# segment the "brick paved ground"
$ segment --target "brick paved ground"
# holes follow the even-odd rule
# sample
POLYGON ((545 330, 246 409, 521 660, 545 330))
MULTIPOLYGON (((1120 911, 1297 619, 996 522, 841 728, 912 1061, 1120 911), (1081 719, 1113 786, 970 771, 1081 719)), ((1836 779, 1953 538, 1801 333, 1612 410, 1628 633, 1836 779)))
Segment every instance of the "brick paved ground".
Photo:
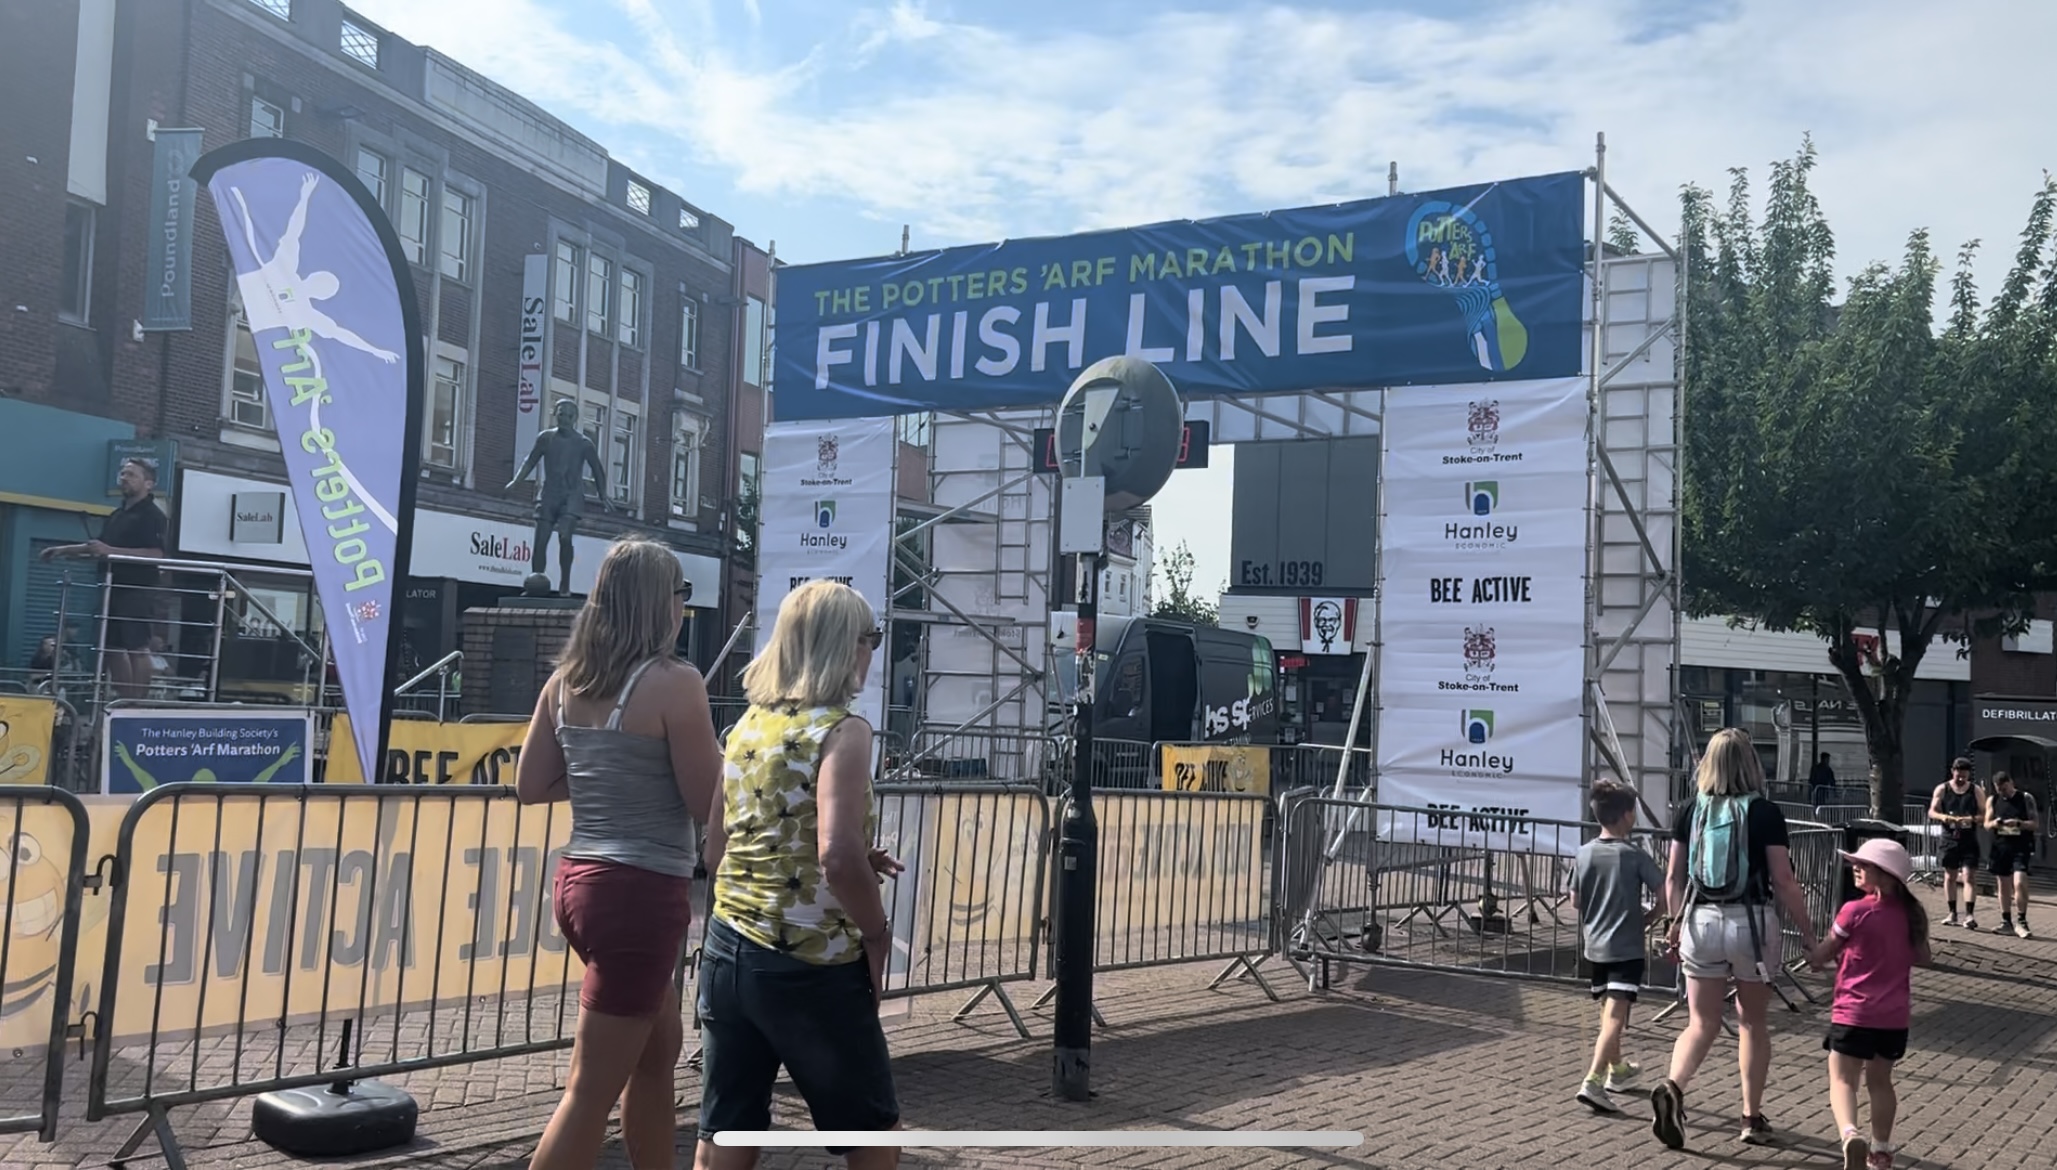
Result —
MULTIPOLYGON (((1019 1041, 996 1009, 953 1024, 954 997, 926 999, 892 1036, 898 1084, 909 1128, 1097 1128, 1136 1127, 1357 1129, 1367 1138, 1356 1150, 1280 1154, 1230 1151, 914 1151, 907 1165, 957 1168, 1093 1164, 1166 1170, 1208 1166, 1404 1169, 1521 1166, 1794 1167, 1833 1165, 1819 1038, 1825 1012, 1774 1013, 1776 1057, 1767 1111, 1790 1144, 1766 1151, 1733 1142, 1734 1043, 1720 1041, 1692 1095, 1691 1155, 1670 1155, 1649 1137, 1647 1105, 1631 1100, 1625 1119, 1597 1119, 1569 1100, 1590 1047, 1591 1005, 1578 991, 1529 983, 1378 967, 1340 969, 1333 990, 1316 994, 1267 965, 1284 1002, 1273 1005, 1248 982, 1205 992, 1213 967, 1190 966, 1102 977, 1101 1006, 1110 1026, 1096 1037, 1094 1080, 1100 1099, 1083 1107, 1050 1100, 1047 1013, 1033 1042, 1019 1041)), ((1937 967, 1917 974, 1914 1044, 1901 1072, 1903 1166, 1989 1170, 2057 1164, 2057 942, 1940 931, 1937 967)), ((523 1166, 563 1080, 559 1055, 500 1061, 400 1079, 426 1110, 415 1148, 345 1165, 453 1170, 523 1166)), ((89 1126, 81 1120, 82 1074, 74 1061, 62 1140, 0 1139, 0 1165, 38 1169, 103 1164, 131 1127, 124 1122, 89 1126)), ((209 1106, 178 1111, 173 1120, 195 1170, 297 1165, 248 1139, 247 1107, 209 1106)), ((1658 1073, 1678 1023, 1653 1024, 1646 1004, 1629 1038, 1630 1055, 1658 1073)), ((774 1170, 831 1165, 823 1154, 766 1156, 774 1170)), ((681 1069, 682 1124, 690 1124, 698 1083, 681 1069)), ((778 1124, 806 1124, 791 1096, 782 1097, 778 1124)), ((626 1166, 617 1142, 602 1165, 626 1166)), ((2057 911, 2038 922, 2057 939, 2057 911)), ((1024 1010, 1040 987, 1016 989, 1024 1010)))

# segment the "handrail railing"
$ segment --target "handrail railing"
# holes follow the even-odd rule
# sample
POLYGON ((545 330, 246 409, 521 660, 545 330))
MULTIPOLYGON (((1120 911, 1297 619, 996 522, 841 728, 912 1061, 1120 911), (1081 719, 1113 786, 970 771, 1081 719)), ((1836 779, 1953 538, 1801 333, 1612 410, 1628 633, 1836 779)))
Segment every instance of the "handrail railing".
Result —
POLYGON ((463 650, 452 650, 416 675, 396 686, 394 690, 395 695, 411 693, 414 689, 432 677, 447 673, 451 667, 461 664, 463 657, 463 650))

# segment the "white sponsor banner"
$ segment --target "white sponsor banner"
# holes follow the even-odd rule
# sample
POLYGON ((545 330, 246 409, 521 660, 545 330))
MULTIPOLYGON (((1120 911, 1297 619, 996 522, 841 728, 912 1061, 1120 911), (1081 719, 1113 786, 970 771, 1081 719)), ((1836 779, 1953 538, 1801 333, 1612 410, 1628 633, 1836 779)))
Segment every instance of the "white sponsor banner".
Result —
POLYGON ((1586 384, 1580 379, 1468 387, 1400 388, 1387 397, 1381 569, 1382 625, 1378 751, 1383 803, 1437 809, 1438 816, 1395 815, 1386 827, 1394 839, 1519 849, 1576 849, 1577 834, 1530 831, 1534 820, 1579 820, 1584 729, 1587 455, 1586 384))
POLYGON ((1584 500, 1583 475, 1587 460, 1586 438, 1587 382, 1583 377, 1545 381, 1500 383, 1469 386, 1401 387, 1389 390, 1385 478, 1387 491, 1422 483, 1455 484, 1481 479, 1501 479, 1520 474, 1540 476, 1544 482, 1576 469, 1580 486, 1576 498, 1584 500))
MULTIPOLYGON (((891 561, 896 443, 893 419, 880 419, 772 423, 765 432, 759 505, 757 649, 766 646, 781 604, 793 589, 813 579, 835 579, 853 587, 869 601, 882 623, 887 615, 891 561)), ((872 657, 871 669, 854 711, 883 728, 886 704, 884 647, 872 657)))

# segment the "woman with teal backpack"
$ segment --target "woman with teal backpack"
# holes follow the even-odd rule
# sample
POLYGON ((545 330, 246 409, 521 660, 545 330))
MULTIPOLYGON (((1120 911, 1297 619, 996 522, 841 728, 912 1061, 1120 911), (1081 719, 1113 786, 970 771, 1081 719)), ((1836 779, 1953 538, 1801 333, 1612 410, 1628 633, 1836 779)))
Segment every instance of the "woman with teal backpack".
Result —
POLYGON ((1785 816, 1767 796, 1761 763, 1746 731, 1730 728, 1715 734, 1697 768, 1695 799, 1680 805, 1672 829, 1667 888, 1671 919, 1666 951, 1677 956, 1688 985, 1689 1023, 1676 1042, 1668 1076, 1652 1090, 1653 1132, 1669 1149, 1685 1148, 1685 1092, 1719 1032, 1728 988, 1733 980, 1739 1017, 1739 1058, 1742 1104, 1741 1141, 1751 1144, 1771 1144, 1772 1132, 1761 1111, 1771 1054, 1766 1015, 1772 980, 1782 968, 1782 937, 1777 907, 1782 907, 1810 951, 1816 940, 1804 895, 1791 867, 1785 816))

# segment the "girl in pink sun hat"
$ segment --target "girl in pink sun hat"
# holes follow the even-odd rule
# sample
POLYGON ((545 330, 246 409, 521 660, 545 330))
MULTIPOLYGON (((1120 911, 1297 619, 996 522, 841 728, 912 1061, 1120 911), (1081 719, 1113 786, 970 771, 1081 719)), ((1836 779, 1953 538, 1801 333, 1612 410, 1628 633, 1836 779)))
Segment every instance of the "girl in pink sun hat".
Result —
POLYGON ((1893 1064, 1905 1054, 1911 1013, 1911 969, 1930 962, 1928 914, 1908 889, 1914 863, 1898 842, 1875 839, 1841 855, 1851 863, 1861 896, 1843 905, 1828 936, 1806 956, 1817 970, 1838 959, 1830 1027, 1823 1046, 1829 1054, 1830 1105, 1840 1133, 1844 1170, 1891 1170, 1897 1148, 1890 1140, 1899 1102, 1891 1079, 1893 1064), (1868 1139, 1857 1126, 1859 1079, 1869 1091, 1871 1132, 1868 1139))

